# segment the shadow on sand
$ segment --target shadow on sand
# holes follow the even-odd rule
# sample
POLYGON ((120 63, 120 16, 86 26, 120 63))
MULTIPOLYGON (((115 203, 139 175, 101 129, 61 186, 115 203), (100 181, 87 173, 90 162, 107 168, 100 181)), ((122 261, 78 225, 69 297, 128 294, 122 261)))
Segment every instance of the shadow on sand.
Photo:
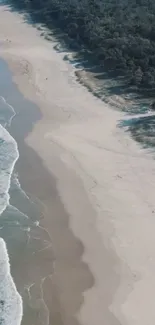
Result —
POLYGON ((148 116, 143 116, 135 117, 127 119, 121 120, 118 125, 120 127, 125 128, 126 132, 130 132, 132 137, 138 142, 146 149, 147 148, 151 149, 152 147, 154 150, 155 146, 155 115, 146 115, 148 116))

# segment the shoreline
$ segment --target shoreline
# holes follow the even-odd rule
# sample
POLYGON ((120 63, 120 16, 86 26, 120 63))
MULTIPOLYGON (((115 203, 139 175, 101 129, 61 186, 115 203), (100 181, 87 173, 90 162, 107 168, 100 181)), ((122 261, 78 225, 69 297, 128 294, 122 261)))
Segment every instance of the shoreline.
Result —
MULTIPOLYGON (((19 148, 20 156, 16 166, 19 177, 20 183, 25 192, 29 194, 32 199, 36 197, 42 204, 46 206, 46 211, 40 221, 40 225, 49 235, 51 241, 55 262, 54 271, 45 278, 45 297, 45 301, 50 312, 51 312, 49 324, 55 322, 58 324, 81 324, 74 318, 76 315, 76 311, 82 303, 83 299, 83 292, 92 286, 93 280, 92 274, 86 264, 82 260, 83 251, 84 249, 82 244, 72 233, 69 227, 67 214, 64 209, 56 189, 56 181, 43 165, 41 159, 36 152, 25 144, 25 137, 29 134, 30 130, 28 128, 33 129, 32 124, 35 122, 30 119, 36 115, 35 123, 40 120, 39 108, 36 107, 36 111, 34 115, 30 109, 20 114, 20 111, 13 121, 11 127, 11 132, 17 141, 19 148), (19 122, 23 127, 25 119, 23 115, 28 114, 28 118, 29 122, 26 123, 25 128, 26 133, 18 130, 19 122), (65 313, 65 307, 66 301, 69 305, 68 309, 68 314, 65 313), (75 287, 75 281, 76 281, 82 284, 75 287), (63 292, 63 297, 59 294, 59 290, 63 292), (51 220, 50 214, 52 214, 52 218, 51 220), (63 269, 64 275, 61 273, 63 269), (67 266, 65 261, 65 260, 67 260, 67 266), (72 315, 72 308, 74 312, 72 315), (76 274, 76 280, 74 278, 76 274), (59 283, 61 284, 59 289, 59 283), (52 305, 54 302, 54 308, 52 305), (67 250, 64 249, 65 246, 67 250)), ((46 255, 45 253, 45 259, 43 262, 46 264, 46 255)), ((51 255, 47 255, 48 259, 51 255)), ((43 285, 43 293, 44 291, 44 283, 43 285)), ((18 282, 17 277, 15 282, 18 282)))
MULTIPOLYGON (((154 197, 153 193, 155 176, 153 159, 121 129, 117 127, 118 123, 123 117, 123 113, 112 110, 110 106, 95 98, 75 80, 74 70, 68 63, 64 62, 63 57, 55 52, 52 44, 40 37, 40 33, 33 27, 25 23, 20 15, 4 10, 8 7, 0 7, 1 27, 0 36, 1 44, 0 55, 6 60, 13 73, 13 79, 24 96, 36 104, 40 108, 42 116, 27 135, 25 140, 27 145, 22 153, 22 157, 17 166, 19 171, 21 184, 24 190, 39 198, 48 209, 47 214, 42 223, 52 236, 52 245, 55 257, 54 289, 56 293, 53 317, 59 317, 58 323, 68 325, 87 324, 92 325, 106 323, 114 324, 145 325, 153 322, 154 316, 153 298, 154 294, 154 275, 155 267, 153 258, 154 238, 154 197), (50 211, 54 210, 54 214, 51 219, 50 211), (27 177, 31 168, 31 176, 27 177), (6 31, 6 21, 9 22, 6 31)), ((22 128, 34 118, 33 113, 25 110, 25 116, 19 116, 19 121, 24 120, 19 131, 18 115, 13 121, 15 134, 25 131, 22 128)), ((51 279, 45 283, 48 304, 52 306, 50 291, 48 287, 51 279)), ((18 142, 23 149, 24 139, 19 138, 18 142)))
MULTIPOLYGON (((51 310, 50 321, 52 323, 76 325, 83 323, 80 314, 80 309, 84 306, 84 302, 88 290, 94 287, 94 278, 89 266, 85 252, 85 248, 78 236, 74 236, 68 217, 64 220, 64 211, 61 216, 58 215, 56 221, 54 217, 51 223, 49 214, 41 220, 41 227, 48 229, 48 233, 52 236, 52 250, 54 251, 55 261, 54 276, 46 278, 47 288, 45 296, 47 295, 47 307, 51 310), (48 294, 54 289, 53 295, 48 294), (51 306, 54 300, 54 307, 51 306), (62 240, 61 236, 64 236, 64 240, 62 240), (77 286, 74 284, 77 280, 77 286), (61 284, 59 289, 59 282, 61 284), (63 269, 64 275, 62 274, 63 269)), ((42 103, 34 94, 33 85, 29 85, 28 75, 22 72, 29 68, 29 64, 27 61, 18 63, 13 56, 13 60, 4 53, 3 59, 6 61, 13 72, 13 79, 19 88, 26 85, 27 89, 26 97, 39 105, 35 113, 28 111, 23 112, 24 116, 20 115, 20 111, 16 112, 16 116, 11 125, 11 133, 16 140, 19 147, 20 157, 16 165, 16 169, 19 176, 20 183, 25 192, 30 194, 32 198, 36 196, 43 205, 46 205, 46 209, 50 209, 50 205, 44 193, 47 193, 46 186, 52 192, 58 189, 51 172, 49 176, 46 168, 42 164, 41 159, 33 149, 25 143, 25 139, 31 134, 37 123, 43 123, 43 117, 39 112, 39 107, 42 103), (42 184, 42 178, 45 185, 44 192, 38 190, 42 184), (42 174, 41 179, 34 175, 36 170, 40 170, 39 175, 42 174), (29 129, 27 129, 28 125, 26 115, 29 115, 29 129), (35 114, 38 115, 37 120, 33 121, 35 114), (28 169, 30 165, 32 169, 32 175, 28 169), (18 130, 20 122, 23 129, 18 130), (20 78, 24 81, 20 84, 20 78), (24 133, 21 138, 21 131, 24 133), (26 119, 26 125, 23 123, 26 119)), ((106 283, 104 286, 106 300, 98 317, 99 321, 102 321, 102 314, 104 309, 104 318, 112 324, 119 324, 112 313, 108 309, 109 303, 111 303, 113 290, 119 278, 113 271, 113 262, 118 264, 113 255, 108 253, 106 248, 102 244, 102 252, 104 255, 104 264, 107 259, 107 265, 104 269, 104 275, 106 283), (107 281, 111 281, 111 288, 108 288, 107 281)), ((80 180, 74 175, 73 171, 68 169, 57 157, 56 165, 60 164, 61 172, 74 179, 75 185, 77 182, 77 193, 83 202, 84 208, 93 218, 93 214, 91 205, 80 180)), ((91 243, 91 236, 95 235, 96 239, 95 246, 98 251, 100 248, 100 240, 97 239, 98 234, 93 233, 91 227, 90 230, 90 238, 87 239, 91 243)), ((59 193, 57 206, 62 207, 64 204, 59 193)), ((86 312, 86 323, 91 320, 86 312)), ((15 282, 19 283, 14 273, 15 282)), ((51 210, 53 209, 53 200, 51 196, 52 201, 51 210)), ((53 148, 54 156, 55 159, 55 148, 53 148)))

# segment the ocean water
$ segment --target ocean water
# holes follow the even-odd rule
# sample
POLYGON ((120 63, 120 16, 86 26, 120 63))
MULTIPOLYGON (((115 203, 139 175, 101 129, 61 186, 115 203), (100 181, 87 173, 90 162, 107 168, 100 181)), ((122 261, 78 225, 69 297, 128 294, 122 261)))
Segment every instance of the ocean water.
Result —
POLYGON ((40 226, 40 220, 42 217, 42 210, 36 198, 29 197, 29 194, 25 193, 20 184, 16 167, 16 163, 19 158, 19 152, 18 145, 23 146, 22 142, 24 137, 31 129, 36 117, 36 107, 30 102, 23 97, 12 80, 12 76, 5 61, 0 60, 0 69, 1 73, 0 80, 0 325, 27 325, 31 324, 38 325, 47 323, 44 319, 48 319, 48 312, 41 323, 40 318, 41 312, 44 316, 46 309, 43 299, 40 302, 40 296, 42 279, 48 275, 45 265, 42 260, 46 254, 41 255, 41 253, 49 245, 47 233, 40 226), (13 122, 17 121, 17 115, 19 121, 12 132, 13 122), (18 140, 18 144, 11 134, 13 132, 18 140), (33 287, 33 293, 31 293, 30 287, 33 287))
POLYGON ((17 87, 12 80, 12 75, 5 61, 0 59, 0 69, 1 73, 0 78, 0 325, 49 325, 49 310, 44 297, 43 290, 44 280, 50 276, 53 271, 54 263, 54 257, 51 243, 51 239, 47 230, 41 226, 41 220, 44 218, 45 208, 39 200, 31 194, 24 191, 19 180, 21 175, 25 185, 29 175, 29 169, 34 162, 34 153, 29 149, 25 147, 24 140, 27 133, 31 131, 33 125, 40 117, 38 107, 22 96, 17 87))
MULTIPOLYGON (((12 106, 8 104, 4 97, 0 95, 0 160, 0 214, 2 215, 6 209, 9 205, 9 191, 11 183, 11 179, 14 168, 16 162, 19 157, 18 147, 16 142, 5 128, 10 125, 12 119, 15 115, 15 112, 12 106)), ((10 267, 9 258, 5 242, 1 237, 0 240, 0 324, 5 325, 17 325, 21 324, 22 314, 23 314, 22 299, 16 288, 15 284, 11 275, 10 267)), ((3 226, 1 226, 1 231, 3 230, 3 226)))

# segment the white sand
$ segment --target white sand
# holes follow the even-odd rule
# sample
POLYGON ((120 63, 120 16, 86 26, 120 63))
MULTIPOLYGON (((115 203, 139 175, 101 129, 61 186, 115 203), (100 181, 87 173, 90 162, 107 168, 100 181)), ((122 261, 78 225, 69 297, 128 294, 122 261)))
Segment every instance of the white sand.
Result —
POLYGON ((85 249, 84 260, 88 263, 96 281, 93 288, 84 293, 85 302, 77 315, 83 325, 109 325, 113 324, 104 315, 104 306, 108 300, 109 310, 114 314, 121 324, 140 325, 152 325, 155 321, 155 305, 154 301, 155 293, 155 214, 151 211, 155 210, 154 186, 155 182, 155 163, 150 154, 141 149, 124 131, 117 126, 119 120, 123 118, 123 114, 113 110, 106 104, 95 98, 83 87, 76 82, 74 76, 74 68, 62 59, 64 54, 56 54, 52 44, 40 37, 40 32, 33 27, 25 23, 19 15, 6 10, 6 7, 0 7, 0 55, 8 61, 14 73, 14 78, 20 89, 25 95, 38 103, 42 111, 43 117, 41 121, 35 125, 33 131, 27 139, 28 144, 34 148, 44 160, 46 166, 56 176, 58 189, 65 206, 70 215, 70 226, 77 237, 83 242, 85 249), (114 269, 116 275, 120 275, 120 283, 110 302, 108 296, 112 289, 110 284, 113 280, 108 278, 108 267, 110 274, 112 265, 110 257, 116 254, 114 269), (102 251, 106 245, 109 258, 109 266, 106 265, 107 275, 105 281, 105 261, 102 251))

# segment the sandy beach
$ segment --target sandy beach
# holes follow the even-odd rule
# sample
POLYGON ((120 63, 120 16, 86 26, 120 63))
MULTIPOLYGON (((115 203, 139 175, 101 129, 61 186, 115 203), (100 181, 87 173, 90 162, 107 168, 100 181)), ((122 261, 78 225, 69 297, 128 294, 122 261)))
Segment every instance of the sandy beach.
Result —
MULTIPOLYGON (((17 165, 21 186, 29 195, 38 200, 44 209, 41 227, 47 231, 44 240, 48 232, 50 244, 50 250, 46 250, 29 265, 33 277, 38 281, 44 280, 42 287, 45 302, 50 314, 47 324, 66 325, 119 325, 149 325, 154 323, 155 319, 154 299, 155 291, 155 259, 154 255, 155 239, 155 202, 154 198, 155 166, 152 152, 144 149, 133 140, 128 132, 118 126, 121 120, 125 117, 123 113, 113 109, 107 104, 96 98, 81 85, 77 81, 75 77, 75 68, 63 59, 65 53, 58 53, 54 50, 55 42, 46 41, 41 35, 41 31, 26 22, 23 16, 9 10, 8 6, 0 6, 0 57, 6 60, 13 74, 13 79, 22 94, 29 100, 36 104, 38 108, 35 112, 25 107, 22 114, 17 115, 13 122, 12 131, 19 146, 20 158, 17 165), (43 278, 37 277, 37 267, 40 268, 40 260, 44 265, 43 278), (54 261, 54 272, 52 268, 51 261, 54 261)), ((24 325, 43 325, 43 321, 34 319, 24 320, 24 325)), ((33 286, 34 296, 38 296, 41 302, 40 292, 33 286)), ((18 275, 15 281, 20 290, 18 275)))

